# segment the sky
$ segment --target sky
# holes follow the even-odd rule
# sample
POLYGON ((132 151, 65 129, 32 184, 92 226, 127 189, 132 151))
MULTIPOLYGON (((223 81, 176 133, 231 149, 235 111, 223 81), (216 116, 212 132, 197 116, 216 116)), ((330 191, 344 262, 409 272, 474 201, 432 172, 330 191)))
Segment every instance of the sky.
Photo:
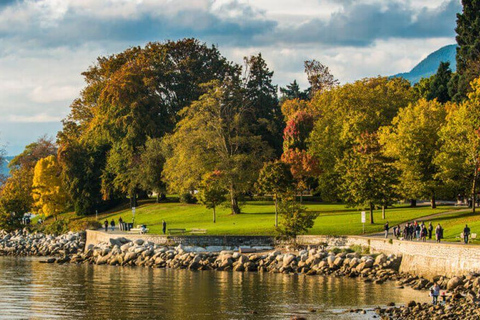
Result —
POLYGON ((131 46, 142 46, 151 41, 177 40, 186 37, 194 37, 209 44, 215 44, 228 59, 241 64, 243 57, 261 52, 274 74, 274 82, 282 87, 295 79, 305 88, 308 82, 303 72, 303 60, 315 59, 329 66, 333 74, 343 83, 366 77, 395 74, 408 71, 429 54, 443 46, 455 43, 456 13, 461 11, 460 0, 231 0, 0 0, 0 143, 11 156, 21 152, 25 145, 44 135, 54 137, 61 126, 61 121, 69 112, 69 106, 85 85, 81 73, 96 62, 97 57, 120 52, 131 46))

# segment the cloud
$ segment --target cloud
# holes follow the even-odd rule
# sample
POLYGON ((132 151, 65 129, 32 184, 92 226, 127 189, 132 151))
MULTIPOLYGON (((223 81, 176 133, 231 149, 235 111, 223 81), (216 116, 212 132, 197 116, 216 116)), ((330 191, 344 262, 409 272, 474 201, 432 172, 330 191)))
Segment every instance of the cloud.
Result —
POLYGON ((333 13, 328 21, 321 19, 312 19, 295 28, 283 29, 277 29, 274 38, 287 43, 321 43, 327 45, 364 47, 372 44, 376 41, 394 38, 402 38, 406 39, 417 38, 448 37, 454 37, 455 17, 456 13, 462 10, 458 0, 450 0, 437 7, 432 8, 424 6, 419 10, 398 1, 373 2, 343 1, 342 9, 333 13))

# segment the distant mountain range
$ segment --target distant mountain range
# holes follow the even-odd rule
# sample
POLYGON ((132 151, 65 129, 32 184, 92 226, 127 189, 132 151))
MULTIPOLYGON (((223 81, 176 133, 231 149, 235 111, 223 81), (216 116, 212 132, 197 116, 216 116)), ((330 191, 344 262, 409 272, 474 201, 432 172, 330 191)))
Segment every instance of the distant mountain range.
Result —
POLYGON ((445 46, 434 52, 429 55, 412 69, 410 72, 397 74, 391 77, 401 77, 406 79, 410 81, 412 85, 418 82, 423 78, 427 78, 436 73, 438 67, 441 62, 450 62, 450 67, 452 71, 456 72, 456 50, 457 44, 445 46))
POLYGON ((6 162, 5 160, 3 163, 0 163, 0 174, 3 175, 7 175, 9 174, 9 170, 7 166, 9 161, 13 159, 15 157, 9 156, 11 157, 5 157, 6 162))

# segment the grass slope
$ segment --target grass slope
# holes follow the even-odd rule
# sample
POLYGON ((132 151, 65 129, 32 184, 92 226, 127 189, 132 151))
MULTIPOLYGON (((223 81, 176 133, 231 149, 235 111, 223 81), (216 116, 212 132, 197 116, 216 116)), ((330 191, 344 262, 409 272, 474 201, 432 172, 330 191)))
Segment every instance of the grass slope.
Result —
MULTIPOLYGON (((252 201, 242 207, 242 214, 232 216, 228 208, 217 208, 217 223, 212 223, 212 210, 208 210, 204 206, 196 204, 168 203, 158 203, 144 202, 136 209, 135 224, 146 224, 152 233, 161 234, 162 220, 167 221, 167 228, 183 228, 188 229, 195 228, 208 229, 207 234, 216 235, 275 235, 274 220, 274 206, 272 202, 252 201)), ((308 234, 341 235, 353 235, 362 233, 361 219, 359 210, 348 208, 341 204, 305 203, 306 209, 320 213, 314 225, 308 234)), ((425 207, 412 208, 408 207, 398 207, 387 209, 386 216, 391 226, 402 222, 437 213, 450 211, 453 207, 441 206, 436 209, 425 207)), ((125 222, 129 222, 133 219, 130 208, 99 215, 99 221, 115 219, 116 224, 120 216, 125 222)), ((382 231, 385 221, 381 219, 381 210, 374 211, 375 224, 368 223, 368 211, 365 227, 366 233, 382 231)))

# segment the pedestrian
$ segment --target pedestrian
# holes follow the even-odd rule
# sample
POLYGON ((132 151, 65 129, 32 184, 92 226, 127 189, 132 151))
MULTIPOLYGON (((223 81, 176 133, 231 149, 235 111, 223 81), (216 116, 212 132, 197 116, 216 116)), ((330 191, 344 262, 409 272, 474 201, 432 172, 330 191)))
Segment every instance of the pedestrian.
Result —
POLYGON ((437 282, 430 288, 430 293, 432 297, 433 306, 434 305, 436 305, 438 301, 438 297, 440 294, 440 287, 437 282))
POLYGON ((119 221, 119 229, 123 231, 124 231, 123 222, 123 220, 120 216, 119 221))
POLYGON ((420 232, 421 228, 419 224, 416 221, 415 224, 415 229, 417 241, 421 240, 420 239, 420 232))
POLYGON ((470 233, 470 229, 466 223, 464 230, 463 229, 464 243, 467 244, 468 244, 468 240, 470 233))
POLYGON ((105 232, 108 232, 108 220, 105 220, 104 224, 105 230, 105 232))
POLYGON ((384 226, 385 236, 385 238, 388 238, 389 229, 389 225, 388 221, 387 221, 384 226))
POLYGON ((162 222, 162 228, 163 234, 166 234, 166 229, 167 225, 164 219, 162 222))
POLYGON ((110 223, 111 229, 113 232, 115 228, 115 223, 113 218, 110 223))
POLYGON ((425 225, 423 224, 422 223, 421 232, 421 238, 423 242, 426 242, 427 233, 427 229, 425 225))
POLYGON ((429 222, 428 231, 428 237, 430 241, 432 238, 433 226, 431 222, 429 222))
POLYGON ((438 222, 438 224, 435 230, 436 240, 437 243, 440 243, 443 233, 443 230, 440 224, 438 222))

